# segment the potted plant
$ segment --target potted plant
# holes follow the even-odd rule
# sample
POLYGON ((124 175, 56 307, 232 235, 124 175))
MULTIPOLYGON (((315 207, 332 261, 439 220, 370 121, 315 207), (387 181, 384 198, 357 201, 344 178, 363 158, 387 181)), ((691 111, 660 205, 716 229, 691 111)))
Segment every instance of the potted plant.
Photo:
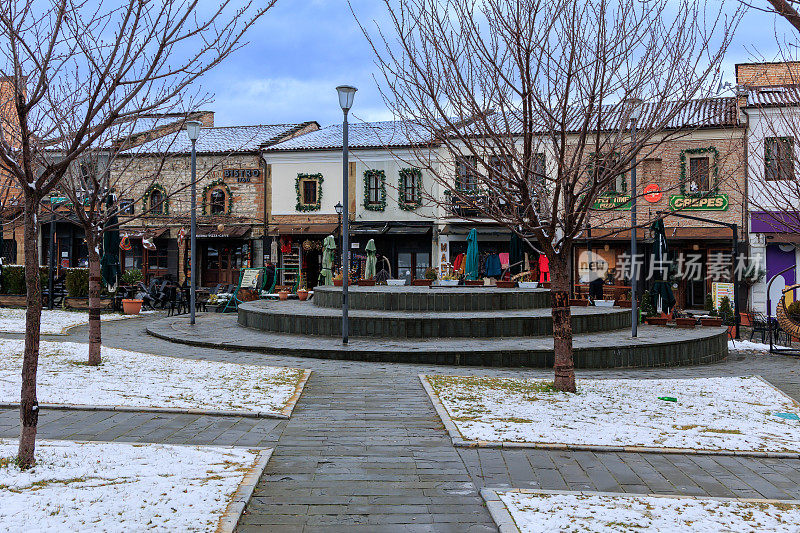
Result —
POLYGON ((288 299, 289 292, 288 289, 284 288, 278 292, 279 298, 280 300, 284 301, 288 299))
POLYGON ((573 298, 569 300, 569 305, 572 306, 588 306, 589 304, 589 300, 584 298, 573 298))
POLYGON ((376 282, 377 281, 373 278, 374 279, 359 279, 357 283, 359 287, 360 286, 375 286, 376 282))
POLYGON ((447 273, 438 280, 438 285, 443 286, 457 286, 459 282, 459 277, 451 273, 447 273))
POLYGON ((306 301, 308 297, 309 293, 307 289, 305 287, 301 287, 301 288, 297 290, 297 295, 299 300, 302 301, 306 301))
POLYGON ((499 288, 515 288, 517 284, 517 282, 513 280, 497 280, 496 285, 499 288))
POLYGON ((668 317, 658 315, 654 305, 649 291, 645 291, 642 295, 641 299, 640 308, 639 307, 641 313, 645 318, 646 322, 651 325, 666 325, 668 321, 668 317))
POLYGON ((144 300, 138 299, 122 299, 122 305, 124 314, 129 315, 137 315, 140 313, 143 301, 144 300))
POLYGON ((721 299, 718 312, 723 325, 727 326, 731 337, 735 334, 735 315, 729 298, 726 296, 721 299))
POLYGON ((619 299, 615 300, 614 305, 619 307, 628 308, 632 308, 631 291, 626 291, 619 299))
POLYGON ((412 279, 412 285, 419 286, 431 286, 437 278, 437 273, 436 269, 430 267, 426 269, 424 274, 425 278, 423 279, 412 279))
POLYGON ((343 286, 343 277, 341 271, 340 271, 334 276, 333 280, 334 286, 340 287, 343 286))
POLYGON ((678 328, 687 329, 692 329, 696 327, 697 322, 695 318, 687 315, 677 306, 673 310, 673 317, 678 328))
POLYGON ((121 275, 119 279, 120 284, 124 286, 133 286, 138 284, 143 278, 141 270, 135 268, 131 268, 124 271, 121 275))

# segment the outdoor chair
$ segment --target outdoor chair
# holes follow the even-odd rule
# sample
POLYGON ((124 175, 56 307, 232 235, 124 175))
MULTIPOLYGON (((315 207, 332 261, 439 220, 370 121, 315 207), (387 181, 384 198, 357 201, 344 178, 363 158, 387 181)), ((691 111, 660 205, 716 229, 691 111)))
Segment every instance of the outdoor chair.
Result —
POLYGON ((776 320, 769 320, 763 313, 757 312, 753 312, 751 317, 752 329, 749 341, 752 341, 755 334, 760 332, 761 336, 761 342, 766 344, 766 335, 772 332, 773 340, 777 342, 780 336, 781 332, 779 325, 776 320))
POLYGON ((166 288, 168 302, 168 316, 172 316, 174 314, 181 314, 189 312, 189 304, 188 291, 173 285, 166 288))

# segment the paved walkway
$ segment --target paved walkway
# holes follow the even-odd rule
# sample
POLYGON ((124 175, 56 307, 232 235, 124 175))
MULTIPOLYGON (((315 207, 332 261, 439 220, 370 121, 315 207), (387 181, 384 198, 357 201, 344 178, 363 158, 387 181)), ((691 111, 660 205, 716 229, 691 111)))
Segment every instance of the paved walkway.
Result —
MULTIPOLYGON (((104 324, 105 345, 179 357, 303 367, 314 371, 290 421, 216 417, 103 412, 42 412, 39 435, 46 438, 241 445, 275 447, 275 451, 239 525, 239 531, 435 531, 496 531, 477 491, 482 487, 528 487, 796 499, 800 498, 800 460, 786 460, 668 455, 453 448, 417 378, 419 372, 550 377, 549 371, 428 367, 424 366, 307 359, 176 345, 144 335, 147 318, 104 324)), ((760 374, 796 398, 800 398, 800 360, 776 356, 732 354, 727 362, 712 366, 622 371, 579 371, 579 377, 673 377, 760 374)), ((19 431, 16 410, 0 411, 0 437, 16 437, 19 431)), ((85 343, 86 330, 81 327, 62 339, 85 343)))

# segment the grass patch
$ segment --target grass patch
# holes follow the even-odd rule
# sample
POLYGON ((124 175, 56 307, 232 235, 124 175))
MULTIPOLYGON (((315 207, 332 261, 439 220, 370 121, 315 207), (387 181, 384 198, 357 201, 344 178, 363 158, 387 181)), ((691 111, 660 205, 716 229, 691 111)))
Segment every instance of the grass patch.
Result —
POLYGON ((741 434, 743 433, 739 430, 722 429, 714 428, 705 428, 700 431, 703 432, 719 433, 726 434, 741 434))

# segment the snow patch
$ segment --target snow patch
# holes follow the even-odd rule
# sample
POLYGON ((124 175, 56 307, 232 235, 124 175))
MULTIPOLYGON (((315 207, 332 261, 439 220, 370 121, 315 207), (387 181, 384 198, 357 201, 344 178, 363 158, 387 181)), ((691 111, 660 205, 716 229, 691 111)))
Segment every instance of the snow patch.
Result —
MULTIPOLYGON (((87 325, 89 317, 88 313, 59 310, 52 310, 42 309, 40 334, 65 334, 68 329, 81 325, 87 325)), ((0 333, 24 333, 26 329, 26 309, 12 308, 0 308, 0 333)), ((127 315, 116 313, 101 314, 101 321, 110 321, 134 318, 138 315, 127 315)))

